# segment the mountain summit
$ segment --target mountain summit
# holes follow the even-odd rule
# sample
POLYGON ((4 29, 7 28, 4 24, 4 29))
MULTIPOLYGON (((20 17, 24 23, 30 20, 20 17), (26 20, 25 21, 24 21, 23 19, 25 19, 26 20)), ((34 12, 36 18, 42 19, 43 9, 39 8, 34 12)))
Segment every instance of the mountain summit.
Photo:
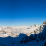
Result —
POLYGON ((46 24, 46 21, 44 21, 43 24, 46 24))

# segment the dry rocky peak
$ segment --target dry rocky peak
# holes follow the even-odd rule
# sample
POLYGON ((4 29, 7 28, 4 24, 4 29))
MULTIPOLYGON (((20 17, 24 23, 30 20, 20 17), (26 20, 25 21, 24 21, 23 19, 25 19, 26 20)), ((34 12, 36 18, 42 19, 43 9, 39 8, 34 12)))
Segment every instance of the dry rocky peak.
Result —
POLYGON ((46 21, 44 21, 43 24, 46 24, 46 21))

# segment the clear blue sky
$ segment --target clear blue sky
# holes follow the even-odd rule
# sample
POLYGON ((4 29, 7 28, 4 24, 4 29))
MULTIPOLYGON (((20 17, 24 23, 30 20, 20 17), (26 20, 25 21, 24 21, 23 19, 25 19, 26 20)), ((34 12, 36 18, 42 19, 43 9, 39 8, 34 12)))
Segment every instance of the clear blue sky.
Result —
POLYGON ((41 25, 46 19, 46 0, 0 0, 0 26, 24 26, 22 25, 26 26, 30 26, 34 24, 41 25))

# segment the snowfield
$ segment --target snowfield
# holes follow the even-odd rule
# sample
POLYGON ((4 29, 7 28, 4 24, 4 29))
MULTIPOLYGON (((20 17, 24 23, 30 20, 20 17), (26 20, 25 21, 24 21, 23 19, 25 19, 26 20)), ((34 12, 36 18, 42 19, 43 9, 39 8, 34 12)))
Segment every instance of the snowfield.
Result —
POLYGON ((8 36, 15 37, 19 35, 21 33, 29 35, 30 32, 31 34, 31 31, 34 35, 34 30, 35 30, 41 25, 35 25, 31 26, 18 26, 6 27, 0 27, 0 37, 6 37, 8 36), (1 36, 1 35, 2 35, 3 36, 1 36))
POLYGON ((44 25, 35 25, 31 26, 18 26, 6 27, 1 27, 0 25, 0 46, 45 46, 46 42, 46 26, 44 25))

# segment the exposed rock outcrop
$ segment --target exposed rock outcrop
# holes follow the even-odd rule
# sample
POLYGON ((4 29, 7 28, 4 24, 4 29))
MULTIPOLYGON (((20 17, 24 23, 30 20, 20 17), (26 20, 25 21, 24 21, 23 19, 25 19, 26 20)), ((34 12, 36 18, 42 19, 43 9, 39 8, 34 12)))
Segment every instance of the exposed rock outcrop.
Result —
POLYGON ((44 21, 43 24, 46 24, 46 21, 44 21))
POLYGON ((27 42, 36 40, 36 42, 43 41, 46 39, 46 25, 42 25, 40 28, 40 30, 43 28, 42 32, 38 33, 40 34, 32 34, 29 36, 24 37, 20 42, 20 44, 24 44, 22 43, 26 44, 27 42))

